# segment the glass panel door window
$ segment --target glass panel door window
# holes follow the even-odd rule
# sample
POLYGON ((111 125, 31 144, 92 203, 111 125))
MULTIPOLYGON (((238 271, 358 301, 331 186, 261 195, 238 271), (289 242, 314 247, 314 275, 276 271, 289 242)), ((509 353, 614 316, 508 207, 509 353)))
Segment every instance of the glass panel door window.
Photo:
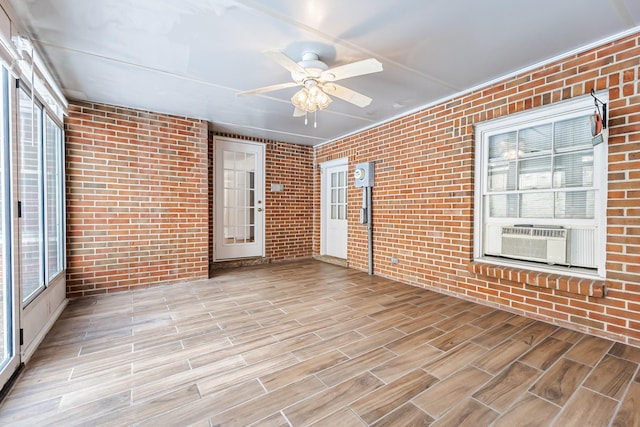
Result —
POLYGON ((44 288, 43 259, 43 210, 41 134, 41 108, 33 104, 30 96, 21 88, 18 92, 18 143, 19 167, 18 177, 20 205, 19 236, 20 278, 22 301, 27 302, 36 295, 44 288))
MULTIPOLYGON (((10 152, 8 103, 7 82, 8 77, 6 69, 2 69, 2 85, 0 85, 0 163, 1 167, 0 178, 0 311, 0 372, 3 371, 10 359, 14 356, 13 341, 13 296, 11 266, 11 220, 10 199, 11 195, 10 174, 10 152)), ((2 380, 0 386, 4 385, 2 380)))
POLYGON ((346 219, 347 209, 347 171, 339 171, 330 173, 330 219, 344 220, 346 219))
POLYGON ((256 156, 251 153, 232 151, 224 151, 224 243, 233 244, 253 243, 255 239, 255 215, 254 211, 256 198, 255 193, 255 174, 256 156))
POLYGON ((64 228, 63 190, 62 143, 62 128, 47 114, 45 120, 45 145, 46 212, 47 246, 46 250, 47 256, 47 283, 51 282, 63 270, 64 250, 64 228))

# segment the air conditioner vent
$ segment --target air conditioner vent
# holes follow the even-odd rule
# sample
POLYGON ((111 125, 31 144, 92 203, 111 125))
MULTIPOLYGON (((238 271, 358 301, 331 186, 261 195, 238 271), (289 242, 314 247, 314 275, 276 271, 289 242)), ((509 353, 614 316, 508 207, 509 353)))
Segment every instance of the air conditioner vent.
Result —
POLYGON ((567 230, 560 228, 551 228, 523 226, 506 226, 501 228, 501 247, 499 255, 519 259, 561 264, 566 264, 566 254, 567 230))
POLYGON ((565 239, 567 231, 566 229, 554 228, 525 227, 519 227, 502 227, 502 235, 516 235, 537 237, 541 237, 560 238, 565 239))

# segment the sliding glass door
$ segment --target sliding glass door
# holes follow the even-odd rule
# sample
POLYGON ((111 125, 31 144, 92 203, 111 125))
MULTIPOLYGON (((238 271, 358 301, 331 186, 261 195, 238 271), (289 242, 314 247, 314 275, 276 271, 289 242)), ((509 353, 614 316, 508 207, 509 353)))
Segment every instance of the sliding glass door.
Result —
POLYGON ((28 361, 65 305, 65 228, 64 137, 63 124, 66 101, 55 83, 38 60, 36 52, 29 48, 30 42, 22 37, 10 39, 10 20, 0 6, 0 389, 5 387, 18 370, 21 363, 28 361))
POLYGON ((31 88, 18 84, 2 67, 2 82, 0 90, 0 244, 0 389, 15 371, 24 353, 21 330, 36 331, 41 327, 42 310, 49 311, 46 299, 44 309, 36 307, 25 314, 24 308, 29 304, 43 306, 42 300, 38 298, 47 287, 64 276, 64 181, 63 132, 61 123, 55 119, 30 92, 31 88))
POLYGON ((16 293, 13 285, 12 226, 12 217, 13 213, 12 204, 11 149, 9 109, 8 76, 6 69, 0 67, 2 77, 0 87, 0 238, 0 372, 0 388, 15 371, 19 362, 17 354, 17 339, 18 322, 16 316, 17 312, 16 293))
POLYGON ((43 254, 44 250, 43 231, 43 194, 42 187, 43 183, 42 144, 41 116, 42 112, 41 108, 33 103, 30 95, 23 89, 18 89, 18 103, 19 173, 18 171, 20 210, 19 216, 20 262, 20 278, 22 299, 23 303, 27 303, 41 292, 44 288, 43 254))

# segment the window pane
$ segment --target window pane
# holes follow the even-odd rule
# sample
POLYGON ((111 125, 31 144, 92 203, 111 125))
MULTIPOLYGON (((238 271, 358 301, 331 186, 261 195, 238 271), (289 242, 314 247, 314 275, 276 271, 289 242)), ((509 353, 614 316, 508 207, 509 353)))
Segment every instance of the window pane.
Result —
POLYGON ((255 172, 256 160, 256 158, 255 154, 249 153, 243 153, 245 154, 244 161, 244 166, 243 170, 249 172, 252 176, 255 172))
POLYGON ((556 218, 571 219, 593 219, 595 216, 595 191, 578 191, 576 192, 557 192, 555 200, 555 214, 556 218))
POLYGON ((232 189, 229 189, 225 188, 224 190, 224 194, 225 208, 232 208, 237 206, 236 195, 236 191, 232 189))
POLYGON ((537 126, 520 130, 519 135, 519 142, 518 147, 519 153, 524 156, 547 154, 550 154, 552 145, 552 126, 550 123, 545 125, 537 126))
POLYGON ((575 149, 588 148, 592 147, 592 137, 591 132, 590 115, 557 122, 555 126, 554 136, 555 140, 555 148, 556 152, 564 152, 575 149))
MULTIPOLYGON (((250 189, 252 190, 247 190, 247 195, 248 199, 247 203, 249 204, 247 206, 252 208, 255 207, 255 189, 250 189)), ((250 211, 253 212, 253 211, 254 210, 250 211)))
POLYGON ((546 193, 525 193, 521 194, 520 205, 521 210, 520 215, 521 218, 552 218, 554 210, 554 193, 550 192, 546 193))
POLYGON ((525 190, 551 188, 551 156, 548 157, 536 158, 521 161, 519 171, 519 190, 525 190))
POLYGON ((41 169, 40 165, 41 153, 41 111, 37 106, 33 110, 31 99, 25 91, 19 90, 19 167, 19 185, 20 199, 22 203, 22 216, 20 220, 20 265, 22 300, 26 301, 40 289, 44 286, 42 254, 42 198, 41 169))
POLYGON ((223 176, 224 182, 224 188, 233 188, 234 186, 234 179, 235 175, 234 172, 226 169, 223 172, 224 178, 223 176))
POLYGON ((581 187, 579 186, 589 187, 593 185, 593 149, 585 151, 556 156, 554 168, 553 183, 555 188, 574 187, 581 187))
POLYGON ((489 203, 489 216, 493 218, 516 218, 518 210, 517 206, 518 200, 518 194, 501 194, 499 195, 491 195, 488 197, 489 203))
POLYGON ((13 349, 10 340, 12 328, 12 296, 13 292, 9 267, 10 223, 9 212, 10 182, 10 164, 9 160, 10 142, 6 137, 5 131, 9 125, 9 116, 2 106, 7 95, 5 91, 7 74, 5 69, 1 66, 2 74, 0 89, 0 118, 2 122, 0 126, 0 229, 0 367, 13 355, 13 349))
MULTIPOLYGON (((255 171, 252 171, 247 173, 248 175, 248 185, 247 187, 251 189, 255 189, 255 171)), ((251 167, 255 167, 255 163, 254 165, 251 167)))
POLYGON ((62 129, 47 115, 45 123, 46 184, 47 188, 46 204, 47 224, 47 272, 49 281, 63 270, 63 253, 62 206, 63 197, 62 190, 62 164, 61 160, 62 140, 62 129))
POLYGON ((241 188, 243 188, 247 186, 247 173, 243 171, 236 171, 235 174, 235 186, 241 188))
POLYGON ((231 151, 224 151, 223 154, 223 160, 225 171, 228 170, 234 170, 235 168, 235 152, 231 151))
POLYGON ((489 160, 502 159, 515 159, 517 154, 517 131, 491 136, 489 139, 489 160))
POLYGON ((488 169, 489 169, 488 188, 489 191, 499 191, 516 190, 516 161, 500 161, 489 164, 488 169))
POLYGON ((225 227, 225 243, 235 243, 236 229, 235 227, 225 227))

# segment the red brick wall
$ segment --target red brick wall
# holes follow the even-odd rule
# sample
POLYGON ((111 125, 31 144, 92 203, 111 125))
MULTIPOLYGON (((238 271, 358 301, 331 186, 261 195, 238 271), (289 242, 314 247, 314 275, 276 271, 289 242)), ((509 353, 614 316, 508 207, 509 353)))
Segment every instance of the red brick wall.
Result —
POLYGON ((203 121, 93 103, 70 103, 66 125, 67 247, 67 294, 71 297, 149 287, 154 285, 207 277, 208 239, 207 172, 207 123, 203 121))
MULTIPOLYGON (((316 163, 348 155, 351 168, 357 162, 376 161, 376 185, 373 198, 375 273, 405 282, 497 306, 525 315, 640 346, 640 83, 640 35, 637 34, 522 74, 338 141, 316 148, 316 163), (609 90, 610 104, 607 253, 607 297, 597 298, 476 274, 469 271, 473 256, 474 139, 473 124, 586 94, 592 89, 609 90), (400 259, 398 264, 391 264, 391 256, 400 259)), ((362 270, 367 270, 366 229, 358 221, 359 192, 351 191, 349 195, 349 265, 362 270)), ((319 253, 320 225, 318 216, 314 222, 314 253, 319 253)), ((315 173, 315 209, 319 207, 319 173, 315 173)))
MULTIPOLYGON (((220 133, 221 136, 265 144, 265 255, 269 262, 308 258, 312 256, 313 229, 313 191, 314 187, 313 154, 312 147, 220 133), (271 192, 271 184, 282 184, 285 189, 281 192, 271 192)), ((210 173, 211 186, 210 197, 210 207, 213 214, 213 167, 210 173)), ((211 132, 209 153, 215 153, 214 142, 215 134, 211 132)), ((212 246, 210 262, 213 262, 213 244, 212 246)), ((210 220, 211 230, 213 230, 213 215, 210 220)), ((214 165, 212 156, 210 164, 214 165)))
POLYGON ((313 162, 313 151, 312 147, 276 142, 272 142, 266 145, 266 253, 271 261, 277 261, 308 257, 312 257, 313 227, 313 179, 314 175, 313 162), (285 190, 281 192, 271 192, 271 184, 283 184, 285 190))

